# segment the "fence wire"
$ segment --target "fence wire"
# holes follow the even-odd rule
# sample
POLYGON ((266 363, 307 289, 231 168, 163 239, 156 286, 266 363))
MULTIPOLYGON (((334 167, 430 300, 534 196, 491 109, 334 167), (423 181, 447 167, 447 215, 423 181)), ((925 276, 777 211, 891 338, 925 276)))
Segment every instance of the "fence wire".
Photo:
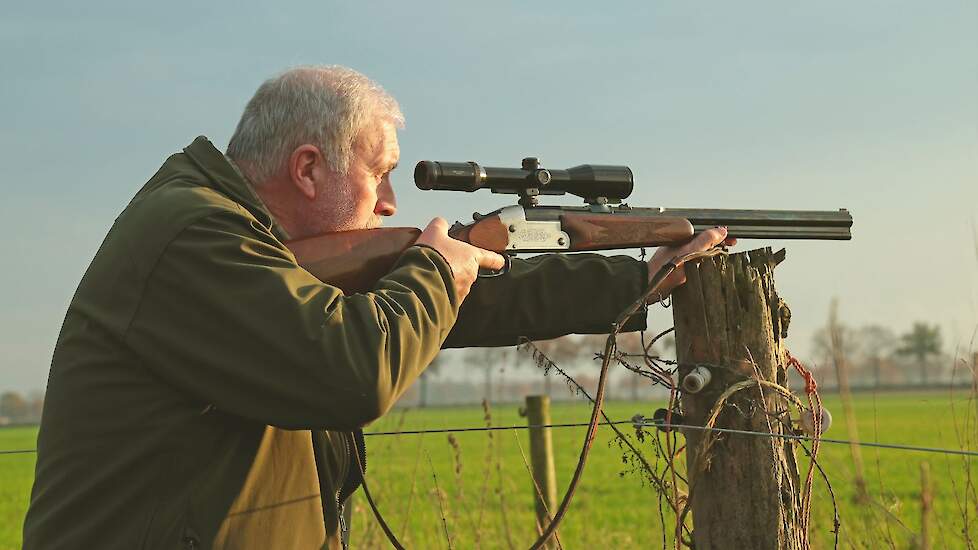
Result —
MULTIPOLYGON (((926 453, 978 457, 978 451, 918 446, 895 443, 855 441, 822 437, 816 438, 811 436, 795 434, 785 434, 680 424, 668 424, 643 419, 638 421, 634 420, 623 420, 598 423, 602 425, 617 425, 628 424, 637 428, 686 429, 740 435, 802 441, 817 441, 821 443, 848 445, 854 444, 864 447, 926 453)), ((571 428, 588 427, 588 422, 578 422, 576 423, 557 423, 533 425, 481 426, 370 432, 364 432, 365 437, 477 432, 536 429, 543 428, 571 428)), ((0 455, 30 454, 36 453, 38 449, 14 449, 10 450, 0 450, 0 455)))

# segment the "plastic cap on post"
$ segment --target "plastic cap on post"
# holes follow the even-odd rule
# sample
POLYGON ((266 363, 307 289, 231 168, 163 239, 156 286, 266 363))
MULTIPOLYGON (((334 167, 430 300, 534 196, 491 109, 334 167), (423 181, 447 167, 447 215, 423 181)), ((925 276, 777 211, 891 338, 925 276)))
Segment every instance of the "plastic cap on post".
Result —
MULTIPOLYGON (((811 409, 805 408, 802 412, 800 420, 800 427, 803 433, 811 437, 816 436, 813 420, 814 416, 811 409)), ((831 426, 832 422, 832 416, 828 409, 822 407, 821 412, 820 435, 824 434, 831 426)))

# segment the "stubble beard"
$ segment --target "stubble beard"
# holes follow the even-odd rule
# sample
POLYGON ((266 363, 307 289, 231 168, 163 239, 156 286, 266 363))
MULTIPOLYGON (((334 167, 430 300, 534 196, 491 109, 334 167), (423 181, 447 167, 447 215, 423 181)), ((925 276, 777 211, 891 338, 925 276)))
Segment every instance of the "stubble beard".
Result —
POLYGON ((350 188, 346 186, 339 186, 334 195, 334 199, 329 204, 325 204, 319 209, 318 216, 322 223, 324 232, 359 230, 379 228, 384 224, 381 217, 373 213, 365 220, 358 220, 356 199, 354 198, 350 188))

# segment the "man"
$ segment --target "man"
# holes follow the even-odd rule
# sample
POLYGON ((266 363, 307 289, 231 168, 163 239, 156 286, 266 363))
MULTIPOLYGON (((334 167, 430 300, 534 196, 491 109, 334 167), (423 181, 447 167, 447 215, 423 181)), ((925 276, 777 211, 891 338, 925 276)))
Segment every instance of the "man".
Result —
MULTIPOLYGON (((396 129, 404 121, 396 102, 377 85, 353 70, 335 67, 302 67, 265 82, 249 102, 224 156, 203 136, 167 160, 118 217, 81 282, 69 308, 54 354, 39 439, 35 485, 24 529, 25 548, 338 548, 341 544, 341 504, 358 485, 363 448, 359 428, 384 414, 444 346, 509 345, 519 337, 544 338, 574 332, 599 332, 646 287, 649 266, 627 257, 553 255, 514 263, 510 275, 474 284, 479 267, 498 269, 504 260, 498 255, 449 238, 445 221, 437 217, 371 292, 348 296, 300 268, 284 242, 325 232, 376 227, 397 209, 390 176, 399 159, 396 129), (593 291, 596 283, 605 289, 582 308, 567 296, 593 291)), ((704 249, 724 239, 723 230, 706 232, 685 249, 704 249)), ((653 270, 679 250, 663 250, 650 261, 653 270)), ((644 315, 629 321, 632 329, 644 327, 644 315)))

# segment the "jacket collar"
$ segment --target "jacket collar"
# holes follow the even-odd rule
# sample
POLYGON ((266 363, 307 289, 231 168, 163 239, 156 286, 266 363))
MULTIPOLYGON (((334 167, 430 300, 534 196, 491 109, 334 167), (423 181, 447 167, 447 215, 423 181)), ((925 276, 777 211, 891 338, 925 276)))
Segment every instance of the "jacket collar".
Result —
POLYGON ((263 225, 267 228, 282 242, 288 241, 288 236, 275 220, 255 191, 252 185, 224 154, 219 151, 206 136, 198 136, 190 145, 184 148, 184 152, 205 175, 211 187, 227 196, 248 210, 263 225))

